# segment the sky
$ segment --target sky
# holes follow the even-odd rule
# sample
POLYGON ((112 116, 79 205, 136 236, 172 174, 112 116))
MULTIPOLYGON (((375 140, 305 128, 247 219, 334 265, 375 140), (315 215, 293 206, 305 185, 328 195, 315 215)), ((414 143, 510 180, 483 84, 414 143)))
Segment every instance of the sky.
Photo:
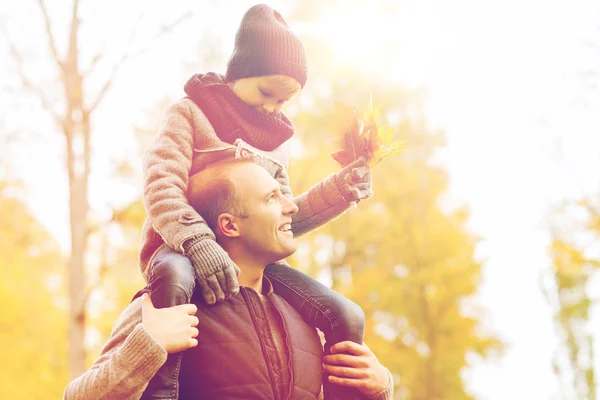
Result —
MULTIPOLYGON (((450 172, 449 201, 467 205, 471 212, 470 229, 483 238, 476 251, 483 262, 483 283, 476 299, 486 310, 485 327, 499 334, 508 345, 504 356, 493 362, 473 361, 473 367, 463 374, 467 385, 478 399, 558 399, 558 387, 550 365, 556 343, 550 312, 540 289, 541 274, 549 264, 547 218, 552 207, 562 200, 598 191, 600 184, 600 97, 593 85, 600 82, 587 72, 600 72, 600 5, 597 1, 537 0, 404 0, 397 14, 389 15, 370 33, 398 35, 402 39, 398 48, 385 51, 384 74, 409 87, 424 87, 427 93, 426 110, 429 121, 445 130, 449 144, 436 159, 450 172), (588 44, 595 41, 599 46, 596 51, 588 44)), ((142 124, 149 109, 166 95, 179 96, 185 68, 181 60, 192 60, 198 35, 222 36, 225 53, 231 48, 236 25, 251 1, 237 1, 229 3, 206 2, 205 7, 175 32, 153 44, 151 50, 128 63, 120 72, 115 90, 110 92, 98 113, 98 130, 104 134, 95 141, 99 153, 110 148, 113 159, 95 158, 91 204, 100 215, 109 213, 106 203, 117 204, 137 196, 141 187, 115 182, 106 172, 117 159, 138 151, 134 139, 124 134, 134 124, 142 124), (119 196, 107 198, 109 192, 119 196)), ((50 132, 40 132, 35 143, 27 142, 29 156, 10 165, 26 179, 28 205, 65 247, 68 239, 66 182, 53 178, 60 175, 62 143, 56 143, 50 132), (29 160, 35 160, 42 168, 32 168, 29 160)), ((115 28, 135 20, 141 8, 147 10, 133 48, 141 48, 152 36, 156 20, 173 20, 185 10, 198 8, 198 1, 174 1, 167 10, 158 2, 117 2, 112 0, 102 8, 83 8, 89 48, 104 45, 116 53, 125 46, 127 35, 115 28)), ((35 40, 19 34, 18 18, 35 17, 35 8, 25 2, 0 0, 0 20, 16 14, 10 27, 19 40, 35 49, 35 40)), ((345 10, 328 23, 349 36, 357 12, 345 10)), ((335 56, 353 63, 353 49, 341 35, 329 38, 339 46, 335 56)), ((5 118, 8 128, 18 129, 22 115, 40 115, 28 104, 12 118, 5 118)), ((48 0, 53 16, 65 22, 68 9, 64 2, 48 0)), ((600 336, 600 310, 593 309, 592 330, 600 336)), ((11 88, 5 69, 6 61, 0 61, 0 83, 11 88)), ((12 99, 8 90, 0 94, 0 108, 8 107, 12 99)), ((99 69, 91 88, 106 75, 109 59, 99 69)), ((290 3, 275 0, 269 4, 285 13, 290 3)), ((367 6, 360 15, 364 20, 377 17, 367 6)), ((38 66, 34 72, 43 77, 44 67, 38 66)), ((6 53, 6 46, 0 40, 0 54, 6 53)), ((353 44, 365 38, 355 34, 353 44)), ((600 287, 595 281, 590 290, 600 287)))

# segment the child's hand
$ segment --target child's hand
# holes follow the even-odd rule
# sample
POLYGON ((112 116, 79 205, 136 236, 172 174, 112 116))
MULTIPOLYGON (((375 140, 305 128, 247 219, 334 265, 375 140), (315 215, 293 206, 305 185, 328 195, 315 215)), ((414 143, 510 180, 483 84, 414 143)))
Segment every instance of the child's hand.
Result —
POLYGON ((338 343, 331 347, 331 354, 323 357, 323 370, 330 375, 328 379, 331 383, 357 389, 362 393, 368 396, 377 394, 384 391, 388 386, 390 377, 386 368, 381 365, 376 357, 366 345, 362 345, 349 341, 338 343))
POLYGON ((146 330, 169 354, 179 352, 198 345, 197 337, 199 333, 196 327, 199 321, 195 314, 198 308, 193 304, 185 304, 167 308, 155 309, 149 295, 145 293, 142 297, 142 324, 146 330))
POLYGON ((185 243, 184 248, 194 267, 198 284, 204 299, 207 304, 214 304, 225 300, 239 292, 239 285, 237 280, 237 276, 240 272, 239 268, 231 259, 228 254, 216 241, 206 238, 199 238, 197 239, 192 239, 190 243, 185 243))
POLYGON ((366 161, 365 157, 361 156, 356 160, 339 171, 336 177, 336 183, 340 191, 346 200, 350 202, 355 201, 365 200, 373 195, 371 169, 366 161))

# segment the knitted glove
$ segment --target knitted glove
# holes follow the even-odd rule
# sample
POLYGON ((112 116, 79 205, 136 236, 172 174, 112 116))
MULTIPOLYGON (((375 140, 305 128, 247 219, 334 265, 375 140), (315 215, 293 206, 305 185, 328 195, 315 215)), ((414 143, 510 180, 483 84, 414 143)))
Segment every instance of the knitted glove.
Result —
POLYGON ((351 202, 357 202, 369 198, 373 195, 372 186, 372 180, 371 169, 367 163, 365 158, 362 156, 339 171, 335 176, 336 186, 346 201, 351 202))
POLYGON ((204 299, 207 304, 215 304, 215 302, 220 302, 239 292, 239 286, 237 278, 240 272, 239 268, 220 245, 210 237, 195 237, 186 241, 183 245, 186 256, 190 259, 194 267, 196 273, 196 277, 204 299))

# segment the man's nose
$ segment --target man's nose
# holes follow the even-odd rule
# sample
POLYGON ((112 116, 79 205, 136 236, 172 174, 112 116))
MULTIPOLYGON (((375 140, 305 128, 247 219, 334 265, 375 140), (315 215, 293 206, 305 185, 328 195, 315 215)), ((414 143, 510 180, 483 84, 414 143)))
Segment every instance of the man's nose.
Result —
POLYGON ((283 199, 284 203, 283 211, 284 215, 291 215, 296 214, 299 210, 299 208, 294 201, 290 199, 285 196, 282 196, 284 200, 283 199))

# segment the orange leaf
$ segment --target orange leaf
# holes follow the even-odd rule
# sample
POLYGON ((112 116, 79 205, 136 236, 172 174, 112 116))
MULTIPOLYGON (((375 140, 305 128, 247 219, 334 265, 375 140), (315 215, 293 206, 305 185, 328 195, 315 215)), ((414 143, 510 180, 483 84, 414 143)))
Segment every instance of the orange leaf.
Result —
POLYGON ((355 109, 337 101, 334 106, 334 111, 330 120, 333 130, 339 139, 340 150, 331 155, 340 165, 345 166, 362 156, 365 157, 369 165, 376 165, 384 158, 404 150, 401 146, 402 142, 393 142, 393 129, 389 127, 380 127, 379 123, 381 112, 379 107, 371 107, 362 114, 359 115, 355 109))

